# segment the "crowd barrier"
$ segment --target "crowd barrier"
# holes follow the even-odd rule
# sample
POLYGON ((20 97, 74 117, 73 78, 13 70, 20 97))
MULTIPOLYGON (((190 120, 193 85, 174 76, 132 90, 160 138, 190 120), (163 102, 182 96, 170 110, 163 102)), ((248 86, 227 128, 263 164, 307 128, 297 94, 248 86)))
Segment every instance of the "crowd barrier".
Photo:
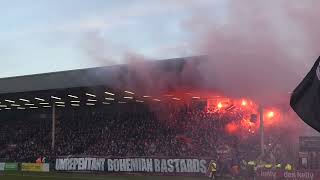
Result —
POLYGON ((261 180, 277 180, 281 179, 286 180, 286 179, 291 180, 319 180, 320 178, 320 171, 310 170, 300 170, 292 171, 274 170, 261 170, 257 172, 256 173, 256 179, 261 180))
POLYGON ((211 160, 207 158, 184 158, 186 159, 178 158, 167 158, 143 157, 145 158, 137 157, 116 158, 86 157, 61 157, 56 159, 55 168, 56 171, 73 172, 90 172, 113 173, 130 173, 166 175, 189 176, 205 176, 208 168, 208 166, 211 160))

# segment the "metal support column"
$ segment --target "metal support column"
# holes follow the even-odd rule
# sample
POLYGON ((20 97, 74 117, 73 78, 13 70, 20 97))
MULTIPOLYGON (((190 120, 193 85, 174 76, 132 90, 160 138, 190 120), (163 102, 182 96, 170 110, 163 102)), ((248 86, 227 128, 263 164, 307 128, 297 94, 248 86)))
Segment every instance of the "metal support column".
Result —
POLYGON ((261 154, 262 156, 265 154, 264 143, 265 145, 264 138, 264 121, 263 117, 264 118, 263 112, 263 108, 260 104, 259 108, 260 118, 260 141, 261 145, 260 143, 261 149, 261 154))
POLYGON ((56 116, 55 112, 56 114, 55 109, 55 105, 53 102, 52 109, 52 145, 51 147, 53 152, 55 148, 55 128, 56 122, 55 124, 56 120, 56 116))

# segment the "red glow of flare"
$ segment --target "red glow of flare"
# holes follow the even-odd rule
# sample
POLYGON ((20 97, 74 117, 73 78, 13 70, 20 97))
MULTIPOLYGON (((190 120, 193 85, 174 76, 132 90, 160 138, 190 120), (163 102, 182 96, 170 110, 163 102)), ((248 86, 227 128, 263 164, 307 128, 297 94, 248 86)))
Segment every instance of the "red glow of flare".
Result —
POLYGON ((254 131, 257 127, 257 124, 254 123, 247 119, 243 119, 241 122, 241 127, 244 129, 249 129, 247 130, 251 133, 254 133, 254 131))
POLYGON ((244 100, 243 99, 241 105, 244 106, 248 105, 246 104, 248 103, 244 100))
POLYGON ((281 112, 278 110, 274 108, 267 110, 264 115, 265 117, 265 125, 268 126, 272 126, 277 125, 280 120, 281 122, 281 112))
POLYGON ((274 117, 274 115, 275 115, 273 111, 269 111, 271 112, 268 112, 267 117, 270 118, 270 119, 274 117))
POLYGON ((229 134, 233 134, 237 132, 238 130, 238 126, 234 123, 230 123, 226 125, 226 130, 229 134))

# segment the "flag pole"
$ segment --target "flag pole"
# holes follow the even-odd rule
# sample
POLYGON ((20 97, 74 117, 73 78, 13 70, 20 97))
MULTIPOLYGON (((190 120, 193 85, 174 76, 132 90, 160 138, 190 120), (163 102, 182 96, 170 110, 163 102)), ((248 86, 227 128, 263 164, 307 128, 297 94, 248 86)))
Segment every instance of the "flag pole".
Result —
POLYGON ((55 130, 56 126, 55 128, 56 122, 56 116, 55 112, 56 114, 55 105, 53 102, 52 109, 52 132, 51 136, 52 136, 51 148, 53 152, 55 148, 55 130))
POLYGON ((265 145, 264 140, 264 126, 263 111, 263 106, 261 105, 259 106, 260 120, 260 142, 261 154, 262 156, 265 154, 264 147, 264 143, 265 145))

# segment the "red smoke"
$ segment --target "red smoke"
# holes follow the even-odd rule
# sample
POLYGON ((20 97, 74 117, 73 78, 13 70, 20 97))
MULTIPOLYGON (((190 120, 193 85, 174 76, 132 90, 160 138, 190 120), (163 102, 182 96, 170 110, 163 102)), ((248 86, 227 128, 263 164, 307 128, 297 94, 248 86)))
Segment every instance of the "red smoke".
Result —
POLYGON ((206 14, 203 10, 200 14, 195 12, 193 18, 187 21, 184 25, 185 29, 193 34, 193 40, 191 47, 197 52, 209 55, 210 61, 201 67, 205 81, 209 84, 217 86, 224 92, 231 96, 249 96, 260 102, 267 103, 265 104, 279 102, 279 98, 284 96, 295 87, 319 54, 320 50, 318 43, 320 39, 320 23, 316 20, 320 14, 317 7, 314 3, 320 5, 320 3, 315 1, 259 1, 246 0, 242 1, 228 1, 225 11, 227 12, 222 21, 216 18, 209 19, 211 11, 206 14))
POLYGON ((160 94, 169 89, 179 85, 169 83, 174 80, 178 82, 195 82, 203 87, 220 91, 232 98, 247 97, 264 106, 275 105, 287 108, 284 113, 289 115, 277 121, 266 121, 285 127, 291 126, 295 129, 303 129, 301 124, 296 121, 297 117, 288 110, 288 100, 291 92, 307 72, 320 52, 320 22, 318 18, 320 14, 320 1, 314 0, 305 1, 299 0, 272 0, 264 1, 246 0, 238 1, 226 0, 225 6, 221 7, 222 15, 212 16, 213 7, 206 5, 201 5, 200 1, 173 1, 173 4, 166 1, 166 6, 175 6, 188 7, 189 13, 181 24, 182 30, 189 36, 186 38, 188 51, 198 54, 208 55, 208 61, 202 61, 198 63, 191 62, 184 65, 178 73, 166 72, 159 71, 152 66, 146 65, 148 60, 142 56, 124 56, 124 62, 128 62, 132 68, 129 73, 123 76, 126 81, 130 86, 135 76, 139 83, 131 85, 134 90, 142 89, 143 92, 160 94), (200 73, 199 77, 194 77, 196 73, 200 73))

